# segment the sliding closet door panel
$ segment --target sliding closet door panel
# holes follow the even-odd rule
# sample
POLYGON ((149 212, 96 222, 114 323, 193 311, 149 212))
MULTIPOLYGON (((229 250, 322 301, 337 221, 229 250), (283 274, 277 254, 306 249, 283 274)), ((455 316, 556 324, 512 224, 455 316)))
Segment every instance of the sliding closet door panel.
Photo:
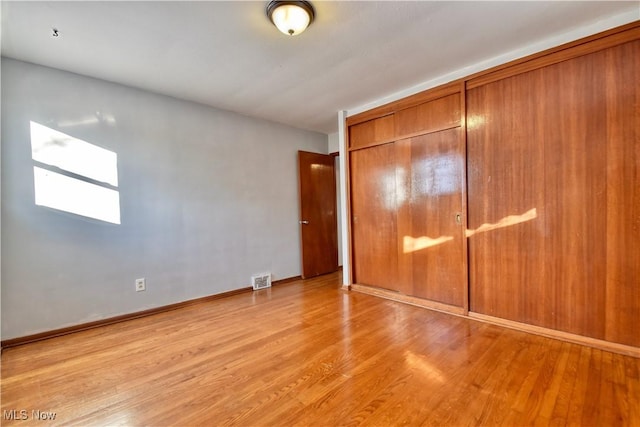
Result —
POLYGON ((370 285, 397 290, 397 267, 396 170, 395 148, 393 144, 387 144, 351 152, 350 156, 352 215, 353 255, 354 283, 370 285))
POLYGON ((605 51, 606 73, 605 86, 607 115, 606 130, 608 138, 607 151, 606 216, 607 220, 606 273, 606 304, 605 309, 607 316, 605 335, 607 340, 640 346, 640 129, 640 40, 605 51))
POLYGON ((640 320, 639 276, 640 204, 638 163, 640 159, 640 144, 638 136, 639 74, 638 59, 640 52, 638 42, 632 42, 511 77, 469 90, 467 94, 470 299, 471 311, 635 346, 640 344, 635 324, 640 320))
POLYGON ((546 214, 544 222, 549 233, 545 238, 545 258, 547 266, 544 278, 549 287, 554 286, 556 294, 555 317, 553 327, 578 334, 604 339, 606 275, 606 202, 607 162, 606 105, 603 101, 606 90, 604 78, 603 53, 581 57, 541 70, 545 87, 538 87, 539 92, 545 90, 544 102, 546 113, 544 118, 545 132, 537 135, 537 141, 544 144, 545 154, 545 168, 544 173, 546 214))
POLYGON ((547 287, 544 277, 545 262, 544 253, 546 231, 544 221, 546 207, 544 203, 544 146, 530 139, 540 130, 545 108, 531 96, 532 89, 542 85, 540 76, 528 74, 471 90, 467 94, 468 216, 470 291, 470 310, 488 315, 540 325, 552 322, 552 310, 547 310, 555 304, 555 291, 547 287))
POLYGON ((462 212, 462 194, 464 183, 464 153, 460 127, 396 142, 398 168, 397 172, 398 236, 398 250, 399 280, 402 292, 414 296, 461 307, 464 303, 466 255, 463 250, 464 230, 462 212))

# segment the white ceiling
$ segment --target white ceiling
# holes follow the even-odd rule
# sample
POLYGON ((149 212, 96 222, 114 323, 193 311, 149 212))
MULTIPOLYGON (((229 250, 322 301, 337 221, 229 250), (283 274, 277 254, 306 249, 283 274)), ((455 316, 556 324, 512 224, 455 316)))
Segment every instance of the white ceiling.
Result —
POLYGON ((640 18, 638 1, 533 2, 315 1, 316 20, 304 34, 289 38, 276 30, 265 16, 266 1, 138 2, 2 2, 2 55, 115 82, 305 129, 326 133, 337 132, 337 110, 350 110, 446 74, 539 42, 584 26, 593 26, 603 22, 628 22, 640 18), (59 29, 60 37, 51 37, 53 27, 59 29))

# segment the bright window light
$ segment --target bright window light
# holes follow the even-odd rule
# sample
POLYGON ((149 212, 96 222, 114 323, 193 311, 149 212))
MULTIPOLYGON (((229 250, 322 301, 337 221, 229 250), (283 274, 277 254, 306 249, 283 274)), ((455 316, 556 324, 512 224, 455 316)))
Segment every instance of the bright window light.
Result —
POLYGON ((34 169, 35 204, 120 225, 120 211, 118 185, 117 154, 95 145, 31 121, 30 122, 32 157, 37 164, 34 169))
POLYGON ((98 181, 107 183, 113 186, 118 186, 117 165, 117 154, 113 152, 31 121, 31 136, 32 156, 33 160, 49 165, 98 181))
POLYGON ((36 205, 44 206, 96 219, 120 225, 120 218, 119 195, 118 191, 103 187, 34 166, 35 198, 36 205))

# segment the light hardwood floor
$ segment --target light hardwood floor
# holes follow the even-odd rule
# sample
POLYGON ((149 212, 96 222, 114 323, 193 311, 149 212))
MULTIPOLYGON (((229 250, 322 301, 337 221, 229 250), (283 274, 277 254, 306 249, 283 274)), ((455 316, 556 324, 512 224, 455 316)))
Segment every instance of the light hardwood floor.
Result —
POLYGON ((146 425, 153 426, 238 425, 242 426, 435 425, 572 425, 595 426, 640 425, 640 359, 571 344, 340 289, 338 273, 314 279, 279 285, 273 288, 194 305, 177 310, 5 350, 2 355, 2 425, 146 425), (39 421, 32 418, 36 410, 56 412, 55 421, 39 421), (9 421, 10 414, 29 417, 26 421, 9 421))

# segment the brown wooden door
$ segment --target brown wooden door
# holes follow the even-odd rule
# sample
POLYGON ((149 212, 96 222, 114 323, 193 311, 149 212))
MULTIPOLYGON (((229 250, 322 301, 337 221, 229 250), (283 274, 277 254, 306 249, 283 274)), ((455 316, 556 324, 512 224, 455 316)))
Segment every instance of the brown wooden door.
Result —
POLYGON ((351 152, 351 192, 353 271, 353 283, 370 285, 393 290, 399 290, 397 276, 397 231, 396 208, 396 168, 394 144, 387 144, 351 152))
POLYGON ((307 278, 336 271, 338 267, 336 197, 336 187, 334 157, 329 155, 299 151, 298 153, 300 205, 300 222, 302 270, 302 277, 307 278))
POLYGON ((463 308, 465 302, 466 278, 466 259, 463 208, 464 170, 465 166, 464 144, 460 127, 396 142, 397 175, 398 267, 400 290, 406 294, 463 308))
POLYGON ((638 321, 640 317, 640 150, 638 102, 640 98, 640 41, 635 41, 492 82, 469 90, 467 96, 468 117, 473 117, 475 124, 468 126, 469 226, 473 234, 469 239, 470 307, 474 312, 639 347, 638 321))
POLYGON ((465 154, 460 127, 351 152, 351 183, 354 283, 390 289, 404 294, 465 308, 466 288, 466 255, 463 207, 465 154))

